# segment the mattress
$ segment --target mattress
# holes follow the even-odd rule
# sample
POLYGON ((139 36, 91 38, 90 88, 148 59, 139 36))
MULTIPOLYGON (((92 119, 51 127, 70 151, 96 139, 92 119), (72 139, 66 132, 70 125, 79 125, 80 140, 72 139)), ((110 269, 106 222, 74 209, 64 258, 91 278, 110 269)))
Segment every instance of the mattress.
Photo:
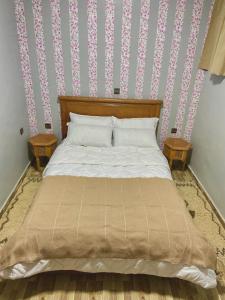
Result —
MULTIPOLYGON (((158 148, 147 148, 121 147, 101 148, 72 146, 65 142, 58 147, 46 168, 44 174, 45 177, 66 176, 71 176, 123 178, 161 178, 171 181, 171 176, 170 171, 166 159, 158 148)), ((0 277, 13 279, 30 276, 37 273, 53 270, 73 270, 89 272, 99 272, 138 273, 170 277, 176 277, 190 281, 200 285, 205 288, 211 288, 216 286, 216 275, 212 268, 204 267, 187 264, 170 263, 165 261, 156 260, 123 258, 118 259, 112 258, 85 258, 46 259, 42 259, 31 263, 18 263, 13 265, 9 268, 0 271, 0 277)))

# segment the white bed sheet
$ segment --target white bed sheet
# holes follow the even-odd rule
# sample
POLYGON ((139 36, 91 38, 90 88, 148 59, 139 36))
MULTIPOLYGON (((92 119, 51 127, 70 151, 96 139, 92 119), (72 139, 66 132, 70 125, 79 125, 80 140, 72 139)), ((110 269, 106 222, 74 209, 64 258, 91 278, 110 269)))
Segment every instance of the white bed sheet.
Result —
MULTIPOLYGON (((59 145, 44 171, 44 176, 68 175, 73 176, 102 177, 118 178, 151 177, 156 177, 172 179, 169 167, 166 159, 163 155, 159 148, 112 147, 104 148, 75 146, 70 144, 65 140, 61 145, 59 145)), ((158 261, 135 260, 121 259, 67 259, 63 259, 41 260, 31 264, 18 264, 0 272, 0 278, 9 278, 14 279, 26 277, 46 271, 63 270, 71 270, 87 272, 107 272, 141 274, 155 275, 165 277, 175 277, 189 281, 199 285, 205 288, 214 288, 216 285, 216 275, 213 270, 194 266, 176 265, 158 261)))
POLYGON ((65 140, 62 144, 57 147, 44 172, 44 176, 63 175, 94 177, 126 178, 143 177, 156 177, 172 179, 169 167, 166 159, 159 148, 116 147, 85 147, 72 145, 65 140))

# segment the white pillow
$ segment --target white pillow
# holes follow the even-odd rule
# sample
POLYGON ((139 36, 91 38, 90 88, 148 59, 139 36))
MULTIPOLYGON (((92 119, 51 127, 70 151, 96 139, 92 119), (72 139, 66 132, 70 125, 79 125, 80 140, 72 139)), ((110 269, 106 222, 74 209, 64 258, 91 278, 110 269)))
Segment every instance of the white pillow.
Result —
POLYGON ((105 126, 112 127, 113 124, 112 117, 91 116, 85 115, 81 115, 70 112, 70 118, 71 122, 81 125, 90 125, 101 126, 105 126))
POLYGON ((158 145, 156 139, 155 130, 150 129, 128 128, 114 128, 113 133, 114 142, 114 146, 126 146, 147 147, 151 147, 158 148, 158 145))
POLYGON ((111 117, 113 118, 113 121, 114 127, 119 128, 132 128, 147 129, 151 129, 156 130, 156 129, 158 122, 159 119, 157 118, 131 118, 119 119, 115 117, 111 117))
POLYGON ((85 146, 106 147, 111 147, 112 145, 112 129, 111 127, 88 125, 78 125, 71 123, 70 123, 68 127, 67 139, 65 140, 70 143, 76 145, 85 146))

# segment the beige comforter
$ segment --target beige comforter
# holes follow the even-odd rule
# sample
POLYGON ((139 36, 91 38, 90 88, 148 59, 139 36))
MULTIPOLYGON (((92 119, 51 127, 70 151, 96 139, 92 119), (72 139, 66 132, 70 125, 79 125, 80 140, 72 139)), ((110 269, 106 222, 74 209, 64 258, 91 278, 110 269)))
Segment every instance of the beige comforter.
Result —
POLYGON ((17 232, 0 251, 0 270, 21 262, 34 262, 42 259, 65 258, 127 258, 132 259, 142 258, 147 260, 162 261, 178 264, 192 265, 215 269, 216 261, 215 251, 202 234, 196 229, 174 184, 171 180, 155 178, 145 179, 123 179, 95 178, 64 176, 52 176, 45 178, 35 198, 34 202, 21 227, 17 232))

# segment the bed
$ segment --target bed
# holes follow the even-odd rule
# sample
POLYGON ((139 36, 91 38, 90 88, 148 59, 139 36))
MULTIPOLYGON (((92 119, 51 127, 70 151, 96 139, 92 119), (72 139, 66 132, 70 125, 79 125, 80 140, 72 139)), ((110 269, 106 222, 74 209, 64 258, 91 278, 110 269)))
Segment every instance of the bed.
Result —
POLYGON ((105 99, 82 97, 59 97, 61 112, 61 122, 63 142, 58 146, 44 171, 42 184, 21 227, 0 250, 0 279, 14 279, 26 277, 42 272, 60 270, 73 270, 85 272, 109 272, 129 274, 146 274, 167 277, 175 277, 189 281, 208 289, 216 286, 216 257, 215 250, 193 224, 190 216, 173 182, 167 161, 158 147, 86 147, 70 144, 66 138, 70 113, 93 116, 114 116, 121 119, 126 118, 153 118, 160 117, 161 101, 155 100, 135 100, 105 99))

